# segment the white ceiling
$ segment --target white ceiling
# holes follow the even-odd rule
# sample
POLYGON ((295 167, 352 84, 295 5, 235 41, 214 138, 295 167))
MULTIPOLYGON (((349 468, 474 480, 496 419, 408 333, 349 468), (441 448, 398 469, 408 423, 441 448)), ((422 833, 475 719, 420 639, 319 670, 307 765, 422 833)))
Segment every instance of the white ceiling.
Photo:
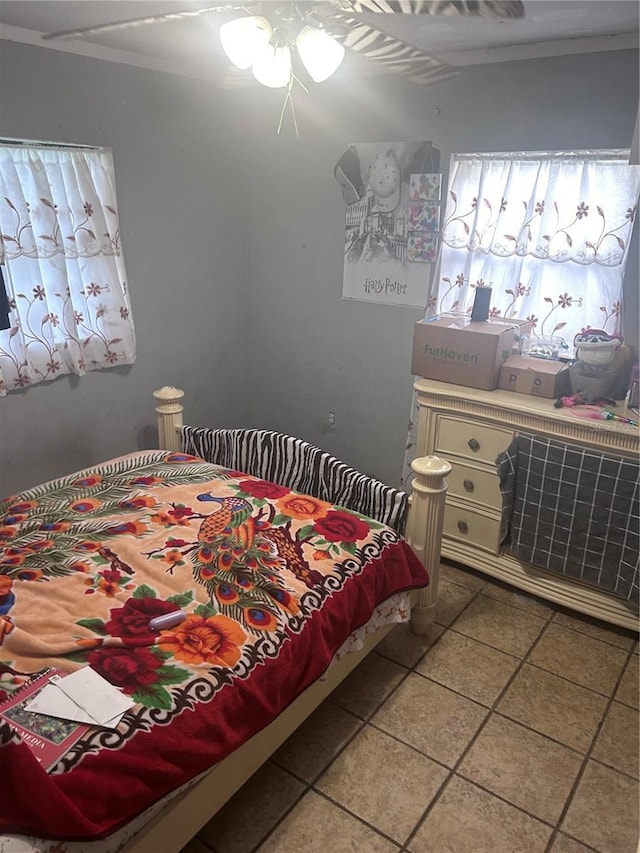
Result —
MULTIPOLYGON (((217 36, 220 24, 236 15, 213 14, 103 32, 78 38, 43 41, 42 34, 185 9, 197 9, 223 0, 104 0, 0 0, 0 38, 43 46, 107 60, 222 82, 233 79, 217 36)), ((639 4, 637 0, 525 0, 525 20, 493 20, 457 17, 393 15, 368 15, 369 22, 453 65, 465 65, 514 59, 639 47, 639 4)), ((378 67, 369 60, 351 56, 340 71, 344 75, 379 73, 378 67)), ((244 72, 237 72, 236 80, 245 78, 244 72)))

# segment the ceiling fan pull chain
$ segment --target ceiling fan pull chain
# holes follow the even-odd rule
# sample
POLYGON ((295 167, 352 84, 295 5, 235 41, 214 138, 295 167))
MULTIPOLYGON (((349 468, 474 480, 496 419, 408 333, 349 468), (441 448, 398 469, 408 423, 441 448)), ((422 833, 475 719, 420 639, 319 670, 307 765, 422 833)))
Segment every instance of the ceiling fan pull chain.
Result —
POLYGON ((294 76, 292 72, 287 89, 287 93, 281 111, 277 130, 277 134, 280 134, 287 105, 290 105, 293 122, 296 135, 296 138, 299 138, 299 133, 295 113, 292 94, 292 89, 294 82, 294 76))
POLYGON ((292 92, 292 90, 295 82, 308 94, 309 90, 299 78, 292 71, 289 83, 287 88, 287 92, 281 112, 277 132, 279 135, 281 130, 284 116, 287 105, 290 105, 291 112, 296 136, 299 140, 299 131, 296 118, 292 92))

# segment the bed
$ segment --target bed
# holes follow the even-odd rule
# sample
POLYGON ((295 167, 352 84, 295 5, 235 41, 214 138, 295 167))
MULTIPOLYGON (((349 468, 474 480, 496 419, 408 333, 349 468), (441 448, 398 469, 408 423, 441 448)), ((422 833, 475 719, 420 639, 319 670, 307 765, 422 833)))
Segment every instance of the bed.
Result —
POLYGON ((155 392, 160 449, 131 453, 23 492, 0 502, 0 690, 9 695, 32 674, 53 665, 67 673, 89 665, 136 702, 115 729, 93 727, 46 772, 8 724, 0 719, 0 852, 11 853, 34 850, 96 853, 178 851, 398 622, 410 618, 412 630, 423 634, 435 616, 447 463, 430 456, 415 461, 411 496, 367 478, 322 451, 290 437, 256 431, 204 431, 182 426, 182 391, 167 387, 155 392), (149 620, 178 610, 185 612, 182 623, 152 632, 149 620), (309 483, 317 494, 291 488, 309 483), (199 440, 200 455, 188 450, 199 440))

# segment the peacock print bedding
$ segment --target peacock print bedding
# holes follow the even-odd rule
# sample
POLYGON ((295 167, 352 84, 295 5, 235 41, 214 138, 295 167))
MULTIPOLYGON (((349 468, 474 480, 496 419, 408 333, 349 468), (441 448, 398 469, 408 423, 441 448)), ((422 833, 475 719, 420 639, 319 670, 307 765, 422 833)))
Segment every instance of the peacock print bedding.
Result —
POLYGON ((406 542, 392 529, 366 517, 262 479, 213 465, 187 453, 148 451, 131 454, 29 490, 0 503, 0 701, 31 674, 52 666, 69 673, 88 664, 136 703, 115 729, 92 727, 47 773, 7 723, 0 722, 0 831, 70 841, 106 837, 165 796, 221 760, 266 725, 327 670, 337 649, 392 595, 427 585, 427 572, 406 542), (186 618, 171 627, 152 631, 149 621, 181 609, 186 618))

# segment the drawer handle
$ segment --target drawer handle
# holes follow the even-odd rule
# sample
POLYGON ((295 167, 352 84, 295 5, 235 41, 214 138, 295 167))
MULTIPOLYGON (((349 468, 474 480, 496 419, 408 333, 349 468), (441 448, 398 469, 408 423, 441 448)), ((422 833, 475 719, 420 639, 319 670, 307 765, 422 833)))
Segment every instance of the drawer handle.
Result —
POLYGON ((464 489, 468 492, 470 493, 474 492, 475 487, 473 481, 469 480, 470 479, 465 479, 463 482, 464 489))
POLYGON ((478 441, 474 438, 473 438, 468 441, 468 446, 471 450, 476 451, 480 448, 480 445, 478 441))
POLYGON ((460 532, 465 534, 468 533, 468 526, 466 522, 462 521, 458 521, 457 527, 460 532))

